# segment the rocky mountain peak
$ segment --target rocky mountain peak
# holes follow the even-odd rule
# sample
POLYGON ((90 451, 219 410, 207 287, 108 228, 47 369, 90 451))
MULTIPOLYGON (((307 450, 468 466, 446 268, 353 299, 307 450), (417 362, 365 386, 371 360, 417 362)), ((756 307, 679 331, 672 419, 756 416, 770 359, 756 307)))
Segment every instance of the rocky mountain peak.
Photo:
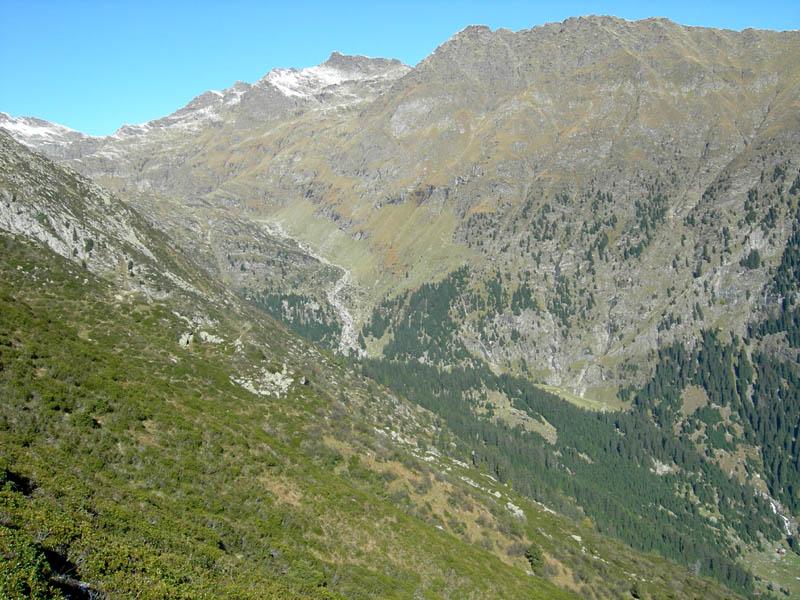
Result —
POLYGON ((55 142, 74 141, 79 138, 87 138, 91 137, 68 127, 32 117, 23 116, 15 118, 5 112, 0 112, 0 127, 17 139, 29 145, 45 144, 49 142, 55 142))
POLYGON ((0 129, 4 130, 18 141, 32 148, 46 153, 54 158, 61 159, 73 158, 74 154, 70 149, 72 145, 83 145, 93 148, 101 138, 90 136, 65 126, 53 123, 38 118, 23 116, 15 117, 0 111, 0 129))
POLYGON ((485 25, 468 25, 451 37, 451 40, 455 39, 474 38, 487 34, 491 34, 493 32, 491 28, 485 25))
POLYGON ((259 86, 272 85, 288 97, 309 97, 319 93, 327 88, 348 82, 375 79, 395 79, 406 73, 411 68, 395 59, 372 58, 358 55, 344 55, 335 51, 326 61, 317 66, 301 69, 274 69, 258 82, 259 86))
POLYGON ((328 59, 320 65, 334 69, 353 75, 371 76, 381 75, 396 70, 408 70, 409 67, 397 59, 377 58, 369 57, 361 55, 346 55, 334 50, 328 59))

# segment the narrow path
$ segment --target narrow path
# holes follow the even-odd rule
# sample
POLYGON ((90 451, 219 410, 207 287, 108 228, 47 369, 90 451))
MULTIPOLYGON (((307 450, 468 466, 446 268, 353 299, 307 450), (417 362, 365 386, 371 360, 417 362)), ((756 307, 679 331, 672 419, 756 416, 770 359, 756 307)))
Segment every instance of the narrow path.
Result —
POLYGON ((278 221, 262 221, 271 233, 293 241, 306 253, 322 263, 340 270, 343 274, 326 292, 327 299, 338 315, 341 325, 341 334, 338 352, 347 355, 353 353, 360 358, 364 357, 365 353, 359 345, 355 329, 353 316, 344 302, 339 296, 348 284, 350 277, 350 271, 344 267, 332 263, 324 257, 316 253, 307 245, 287 233, 278 221))

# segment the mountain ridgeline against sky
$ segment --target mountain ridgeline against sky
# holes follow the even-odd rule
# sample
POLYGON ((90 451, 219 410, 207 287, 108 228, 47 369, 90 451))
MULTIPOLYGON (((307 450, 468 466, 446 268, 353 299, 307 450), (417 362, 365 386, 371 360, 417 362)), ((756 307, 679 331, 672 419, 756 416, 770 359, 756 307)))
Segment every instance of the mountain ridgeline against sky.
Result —
MULTIPOLYGON (((800 431, 800 33, 689 28, 659 18, 634 22, 608 17, 584 17, 516 32, 467 26, 413 68, 391 59, 334 54, 315 68, 273 70, 257 82, 204 93, 171 115, 97 138, 37 119, 0 114, 0 127, 36 154, 1 133, 0 227, 5 233, 8 318, 3 330, 3 386, 16 399, 4 408, 6 504, 14 507, 1 543, 50 561, 67 560, 104 594, 135 594, 165 568, 187 598, 232 571, 231 594, 296 593, 316 597, 566 597, 736 597, 770 589, 800 596, 794 573, 800 569, 800 431), (67 513, 72 533, 50 541, 24 536, 38 519, 53 519, 59 490, 72 485, 35 460, 38 426, 70 462, 66 439, 77 434, 117 483, 106 484, 86 470, 97 506, 150 504, 152 532, 136 538, 119 525, 132 515, 94 527, 77 504, 67 513), (95 380, 54 366, 63 357, 24 345, 24 335, 61 337, 98 363, 95 380), (234 509, 207 489, 193 502, 192 476, 221 485, 223 467, 260 482, 243 484, 234 509), (166 471, 180 474, 167 495, 157 496, 154 467, 139 454, 175 446, 181 451, 166 471), (189 538, 154 531, 193 510, 204 553, 178 560, 189 538), (165 408, 115 370, 130 361, 138 374, 153 373, 152 398, 179 397, 165 408), (156 563, 132 579, 119 560, 154 547, 156 563), (347 502, 376 508, 386 528, 373 532, 347 502), (120 544, 119 556, 86 550, 105 534, 120 544), (64 329, 38 321, 40 308, 68 316, 64 329), (188 366, 207 358, 215 366, 206 378, 188 366), (322 497, 333 497, 333 522, 321 518, 322 497), (272 504, 262 515, 253 499, 266 492, 272 504), (285 524, 248 532, 247 521, 285 524), (206 410, 212 433, 196 434, 206 410), (485 582, 484 559, 500 570, 485 582), (127 337, 121 323, 146 325, 127 337), (367 543, 378 562, 356 551, 367 543), (460 554, 451 566, 438 552, 460 554), (222 394, 228 407, 210 409, 222 394)), ((40 576, 41 586, 79 586, 81 579, 40 576)))
MULTIPOLYGON (((254 85, 239 83, 222 92, 206 92, 169 117, 125 128, 106 138, 91 138, 32 121, 4 119, 4 126, 20 140, 125 195, 142 208, 165 207, 177 230, 194 221, 183 246, 205 237, 208 261, 237 287, 262 292, 263 282, 248 276, 247 257, 229 252, 230 235, 217 235, 216 219, 245 214, 252 223, 277 222, 291 235, 351 271, 349 304, 358 325, 366 325, 379 302, 442 277, 464 264, 472 265, 465 293, 486 297, 486 281, 501 279, 498 304, 483 306, 462 297, 467 312, 452 337, 498 369, 519 371, 525 364, 544 381, 584 395, 589 388, 613 389, 666 338, 691 336, 701 327, 724 319, 739 334, 763 304, 764 269, 740 269, 739 261, 755 249, 766 264, 779 258, 788 233, 786 210, 775 206, 774 228, 762 228, 767 189, 745 209, 749 191, 769 187, 762 174, 781 167, 796 173, 798 124, 798 50, 797 33, 735 32, 682 27, 661 19, 636 22, 592 17, 515 32, 468 26, 411 70, 396 61, 334 55, 322 65, 301 71, 273 70, 254 85), (515 312, 510 305, 514 295, 525 299, 515 312), (693 308, 704 309, 701 323, 693 308), (756 220, 742 220, 753 209, 756 220)), ((383 341, 366 339, 367 353, 379 354, 383 341)))

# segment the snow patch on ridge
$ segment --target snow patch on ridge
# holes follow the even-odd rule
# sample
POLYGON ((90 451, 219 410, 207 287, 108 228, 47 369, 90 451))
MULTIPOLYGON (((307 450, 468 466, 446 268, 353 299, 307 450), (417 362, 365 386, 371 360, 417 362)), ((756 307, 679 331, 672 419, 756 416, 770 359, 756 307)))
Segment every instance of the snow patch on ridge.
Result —
POLYGON ((326 62, 319 65, 302 69, 273 69, 255 85, 271 84, 287 97, 309 98, 332 86, 338 86, 345 83, 370 80, 393 79, 404 75, 411 68, 397 61, 387 61, 383 59, 372 59, 362 56, 346 56, 335 51, 326 62), (377 61, 379 66, 370 62, 377 61))
MULTIPOLYGON (((304 69, 273 69, 256 84, 237 81, 231 87, 221 90, 209 90, 195 97, 186 105, 169 115, 137 124, 125 124, 108 136, 91 136, 64 126, 31 117, 12 117, 0 111, 0 126, 20 142, 38 150, 48 146, 66 146, 71 143, 89 140, 130 141, 154 135, 165 136, 196 132, 210 125, 223 122, 253 87, 270 85, 286 97, 309 99, 322 92, 333 92, 333 98, 327 98, 325 107, 334 108, 358 100, 358 96, 344 83, 396 79, 408 72, 411 68, 396 60, 374 59, 362 56, 345 56, 335 51, 325 63, 304 69), (342 86, 334 91, 327 88, 342 86)), ((99 147, 88 153, 111 160, 116 158, 115 151, 103 156, 99 147)))
POLYGON ((209 90, 191 100, 186 106, 167 116, 139 124, 125 124, 109 137, 116 139, 144 136, 154 130, 181 130, 196 131, 210 124, 223 122, 225 118, 222 111, 230 108, 240 103, 243 96, 252 86, 246 82, 237 81, 234 85, 221 91, 215 90, 209 90))
POLYGON ((290 69, 275 69, 269 72, 262 81, 271 84, 280 90, 285 96, 307 97, 316 93, 329 86, 339 84, 345 81, 361 78, 354 74, 347 74, 337 69, 321 65, 300 70, 290 69))
POLYGON ((63 141, 65 137, 72 137, 79 136, 88 138, 92 137, 65 126, 30 117, 20 117, 16 118, 4 112, 0 112, 0 127, 6 131, 20 142, 30 146, 47 142, 58 142, 63 141))

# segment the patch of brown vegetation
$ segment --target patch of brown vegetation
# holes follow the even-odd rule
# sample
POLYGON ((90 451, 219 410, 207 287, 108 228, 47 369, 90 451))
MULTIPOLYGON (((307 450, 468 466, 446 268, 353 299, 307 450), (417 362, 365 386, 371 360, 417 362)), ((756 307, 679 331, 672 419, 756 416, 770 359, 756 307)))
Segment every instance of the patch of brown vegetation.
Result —
POLYGON ((556 571, 554 576, 547 578, 557 586, 563 589, 567 589, 578 592, 581 590, 581 586, 575 581, 574 574, 572 569, 564 565, 548 553, 544 553, 544 557, 549 570, 551 569, 556 571))
POLYGON ((709 400, 705 390, 697 386, 690 385, 685 388, 681 396, 682 403, 680 411, 683 416, 686 417, 692 414, 700 408, 707 405, 709 400))

